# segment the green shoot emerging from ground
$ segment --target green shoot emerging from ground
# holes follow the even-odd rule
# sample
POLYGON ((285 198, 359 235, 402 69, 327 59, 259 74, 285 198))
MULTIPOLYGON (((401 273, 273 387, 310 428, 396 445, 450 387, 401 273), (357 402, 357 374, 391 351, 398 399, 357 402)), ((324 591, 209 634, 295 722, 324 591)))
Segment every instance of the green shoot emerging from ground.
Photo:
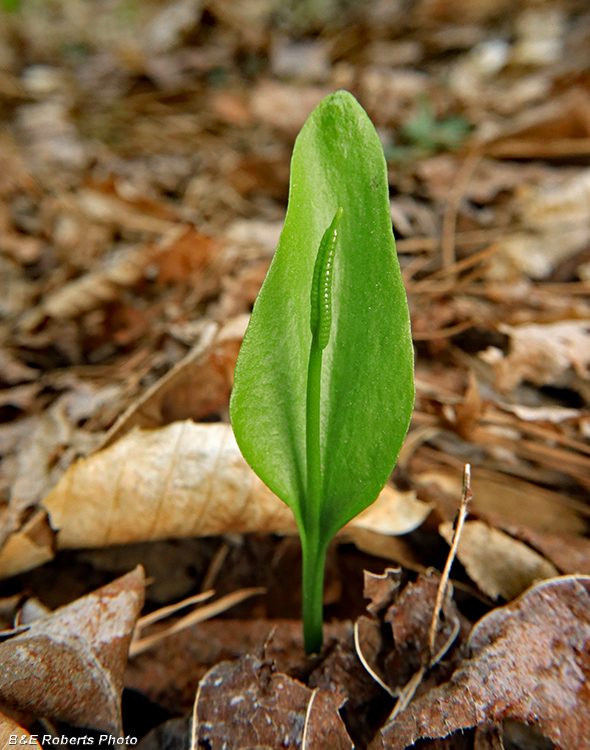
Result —
POLYGON ((230 405, 233 428, 242 453, 255 472, 293 510, 301 536, 303 560, 303 618, 306 652, 318 652, 322 643, 322 598, 326 549, 335 532, 377 499, 392 470, 408 427, 414 400, 413 357, 407 302, 396 254, 390 215, 386 165, 380 141, 369 118, 351 94, 340 91, 325 98, 314 110, 297 138, 292 160, 288 211, 279 245, 255 304, 236 367, 235 383, 230 405))

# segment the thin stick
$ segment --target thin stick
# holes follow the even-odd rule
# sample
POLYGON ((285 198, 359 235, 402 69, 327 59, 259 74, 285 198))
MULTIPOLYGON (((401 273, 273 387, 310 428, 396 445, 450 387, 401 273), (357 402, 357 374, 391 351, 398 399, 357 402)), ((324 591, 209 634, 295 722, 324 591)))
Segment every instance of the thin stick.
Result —
POLYGON ((229 546, 227 541, 223 541, 219 548, 216 551, 211 561, 208 569, 201 585, 201 591, 206 591, 211 589, 216 578, 227 557, 229 550, 229 546))
POLYGON ((304 730, 302 740, 301 750, 305 750, 307 742, 307 735, 310 717, 313 703, 319 688, 315 688, 312 693, 309 700, 304 725, 304 730))
POLYGON ((164 631, 132 641, 129 651, 129 657, 136 656, 152 646, 156 643, 172 634, 196 624, 212 618, 252 596, 266 592, 265 588, 246 588, 226 595, 218 600, 193 611, 179 620, 173 625, 164 631))
POLYGON ((174 614, 180 610, 190 605, 200 603, 212 597, 216 593, 212 589, 192 596, 181 601, 161 608, 138 619, 136 625, 136 634, 146 627, 174 614))
POLYGON ((456 556, 460 538, 468 511, 468 504, 472 498, 471 483, 471 468, 470 464, 465 464, 464 472, 462 496, 460 506, 455 523, 455 529, 451 546, 441 578, 438 588, 436 602, 430 627, 427 653, 428 659, 427 663, 430 665, 433 659, 436 633, 443 604, 447 589, 452 565, 456 556))
POLYGON ((198 713, 198 704, 200 696, 202 683, 200 681, 197 690, 193 707, 191 733, 190 746, 189 750, 196 750, 197 746, 198 713))
POLYGON ((471 465, 465 463, 462 495, 460 507, 455 522, 455 530, 451 546, 438 588, 436 600, 430 627, 428 643, 420 667, 400 692, 400 696, 389 717, 386 726, 392 723, 399 714, 407 708, 428 669, 437 664, 447 651, 454 641, 460 628, 459 621, 443 646, 435 655, 434 651, 436 634, 440 615, 447 590, 451 568, 455 558, 461 534, 468 511, 468 504, 472 498, 471 483, 471 465))
POLYGON ((441 246, 441 260, 443 269, 449 268, 455 264, 455 235, 456 225, 460 204, 468 184, 481 158, 481 150, 477 148, 468 154, 459 171, 455 185, 452 190, 448 200, 443 219, 441 246))
POLYGON ((359 620, 356 620, 354 624, 354 629, 353 629, 355 649, 358 657, 365 669, 383 690, 387 692, 393 698, 398 698, 399 692, 391 689, 372 668, 363 654, 360 642, 359 625, 359 620))

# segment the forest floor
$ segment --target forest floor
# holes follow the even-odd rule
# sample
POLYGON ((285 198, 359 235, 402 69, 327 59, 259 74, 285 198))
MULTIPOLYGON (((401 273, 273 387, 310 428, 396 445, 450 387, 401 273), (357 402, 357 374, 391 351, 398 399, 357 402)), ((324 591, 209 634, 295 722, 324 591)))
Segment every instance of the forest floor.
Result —
POLYGON ((62 741, 104 745, 118 736, 137 748, 402 748, 462 749, 590 748, 590 504, 590 10, 584 0, 305 0, 179 0, 173 3, 132 0, 2 0, 0 14, 0 504, 0 737, 35 735, 44 749, 62 741), (302 647, 299 543, 290 511, 250 472, 232 438, 228 408, 234 365, 252 306, 276 247, 286 209, 290 158, 295 137, 316 103, 337 88, 352 91, 377 127, 387 157, 393 227, 409 301, 416 355, 416 401, 412 424, 393 476, 375 505, 344 529, 329 549, 325 593, 325 648, 320 656, 306 659, 302 647), (440 586, 461 498, 466 463, 471 467, 471 494, 448 587, 440 586))

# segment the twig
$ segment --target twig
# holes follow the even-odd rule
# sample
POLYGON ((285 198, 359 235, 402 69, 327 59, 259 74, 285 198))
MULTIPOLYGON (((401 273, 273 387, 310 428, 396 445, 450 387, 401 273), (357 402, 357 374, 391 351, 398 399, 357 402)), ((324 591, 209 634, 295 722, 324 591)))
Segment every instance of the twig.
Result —
POLYGON ((354 624, 354 630, 353 628, 355 649, 358 657, 365 669, 380 687, 385 691, 393 698, 398 697, 399 692, 391 689, 371 667, 364 655, 361 648, 359 630, 359 620, 357 619, 354 624))
POLYGON ((197 690, 193 707, 191 727, 191 731, 190 744, 189 750, 197 750, 197 740, 198 718, 198 704, 201 692, 202 682, 199 682, 198 688, 197 690))
POLYGON ((455 264, 455 234, 457 218, 460 204, 468 184, 481 158, 480 148, 476 146, 467 156, 460 169, 454 186, 450 194, 445 211, 443 221, 441 243, 441 262, 444 269, 449 268, 455 264))
POLYGON ((146 650, 156 643, 174 633, 211 618, 225 611, 252 596, 266 592, 265 588, 246 588, 227 595, 186 615, 165 631, 161 632, 132 641, 129 651, 129 656, 132 657, 146 650))
POLYGON ((306 718, 305 718, 303 735, 302 739, 301 750, 305 750, 307 742, 307 735, 312 706, 317 693, 320 688, 315 688, 313 691, 309 701, 306 713, 306 718))
POLYGON ((428 666, 432 665, 437 628, 450 576, 450 571, 456 555, 463 527, 467 516, 469 503, 472 498, 471 483, 471 468, 470 464, 465 464, 462 495, 460 506, 455 523, 455 528, 451 546, 442 574, 437 593, 437 596, 429 633, 428 648, 428 666))
POLYGON ((136 625, 135 632, 137 633, 146 627, 174 614, 180 610, 190 605, 200 603, 212 597, 216 593, 212 589, 192 596, 181 601, 161 608, 138 619, 136 625))
POLYGON ((465 463, 462 496, 460 506, 455 523, 455 530, 451 546, 439 585, 429 632, 429 637, 427 647, 424 653, 421 666, 400 692, 400 696, 388 720, 387 725, 393 722, 397 716, 409 705, 427 670, 437 664, 447 651, 454 641, 459 630, 459 622, 441 649, 434 655, 435 640, 440 616, 449 583, 450 571, 455 558, 461 534, 468 511, 468 505, 472 497, 471 486, 471 465, 465 463))
POLYGON ((205 576, 201 585, 201 591, 206 591, 211 588, 221 568, 227 557, 229 550, 229 546, 225 539, 216 551, 211 561, 205 576))

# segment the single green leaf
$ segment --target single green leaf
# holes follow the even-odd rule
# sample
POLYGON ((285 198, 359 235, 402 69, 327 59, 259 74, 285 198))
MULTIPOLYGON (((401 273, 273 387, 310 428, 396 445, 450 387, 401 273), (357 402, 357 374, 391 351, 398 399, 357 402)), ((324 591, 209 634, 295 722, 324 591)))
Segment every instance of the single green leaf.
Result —
POLYGON ((350 93, 341 91, 326 97, 314 110, 297 138, 292 159, 288 210, 279 245, 257 299, 238 359, 230 408, 234 431, 243 456, 268 486, 293 509, 305 545, 306 535, 324 547, 337 530, 375 500, 392 471, 410 420, 414 400, 413 357, 408 308, 396 254, 391 222, 386 165, 381 144, 369 117, 350 93), (338 215, 337 240, 332 246, 329 337, 318 359, 320 384, 318 446, 319 486, 310 491, 308 475, 308 378, 314 321, 312 284, 320 243, 338 215))

